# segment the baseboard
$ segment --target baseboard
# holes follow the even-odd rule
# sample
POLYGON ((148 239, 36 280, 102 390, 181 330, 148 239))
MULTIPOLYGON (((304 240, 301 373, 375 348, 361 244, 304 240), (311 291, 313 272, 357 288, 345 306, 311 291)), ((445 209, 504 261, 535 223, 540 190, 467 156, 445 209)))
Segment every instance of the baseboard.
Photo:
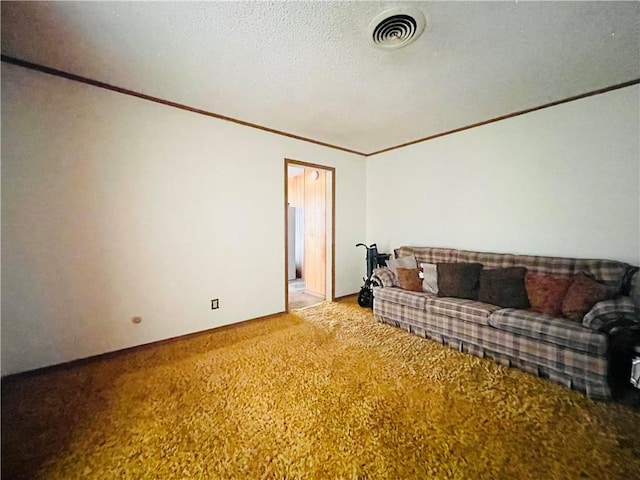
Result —
POLYGON ((335 298, 334 301, 339 302, 339 301, 343 301, 348 299, 359 294, 359 292, 355 292, 350 294, 349 294, 338 297, 335 298))
MULTIPOLYGON (((126 354, 144 349, 151 348, 172 342, 182 340, 207 334, 213 331, 237 327, 252 322, 267 320, 278 315, 287 313, 283 311, 264 316, 246 320, 240 322, 182 335, 126 348, 60 363, 13 374, 5 375, 0 378, 0 385, 4 385, 11 382, 30 377, 52 372, 61 371, 126 354)), ((359 293, 357 292, 334 298, 336 302, 347 300, 359 293)))
POLYGON ((26 378, 37 376, 42 374, 66 370, 119 356, 125 354, 163 345, 177 341, 193 338, 216 331, 238 327, 246 324, 270 319, 287 312, 282 311, 264 316, 246 320, 239 322, 190 333, 178 336, 147 343, 113 351, 73 360, 66 362, 38 368, 4 376, 0 380, 0 385, 3 386, 6 384, 26 378))

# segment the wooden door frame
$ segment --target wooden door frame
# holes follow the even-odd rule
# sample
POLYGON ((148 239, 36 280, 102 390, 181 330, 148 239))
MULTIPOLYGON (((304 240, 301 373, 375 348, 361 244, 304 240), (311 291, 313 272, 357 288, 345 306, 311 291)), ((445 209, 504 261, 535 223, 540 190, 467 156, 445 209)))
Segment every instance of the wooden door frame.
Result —
MULTIPOLYGON (((330 242, 331 248, 331 254, 330 258, 331 266, 331 290, 330 301, 335 301, 335 210, 335 200, 336 196, 335 187, 336 182, 335 173, 335 167, 312 163, 286 158, 284 160, 284 235, 285 261, 284 266, 285 288, 285 312, 289 312, 289 304, 288 271, 289 263, 288 252, 289 248, 288 219, 288 167, 291 165, 306 168, 310 168, 327 171, 331 173, 331 238, 330 242)), ((325 296, 326 294, 326 279, 325 281, 325 296)))

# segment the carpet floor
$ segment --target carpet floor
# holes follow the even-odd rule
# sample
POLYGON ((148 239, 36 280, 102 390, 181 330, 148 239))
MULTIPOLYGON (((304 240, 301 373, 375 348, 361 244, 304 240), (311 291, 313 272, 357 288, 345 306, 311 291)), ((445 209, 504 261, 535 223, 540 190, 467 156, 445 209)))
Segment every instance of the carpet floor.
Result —
POLYGON ((624 405, 591 401, 583 395, 525 373, 458 352, 375 321, 370 311, 352 302, 324 303, 294 312, 229 327, 83 364, 6 381, 2 391, 2 478, 78 479, 82 478, 365 479, 457 478, 462 479, 621 479, 638 478, 640 470, 640 412, 624 405))

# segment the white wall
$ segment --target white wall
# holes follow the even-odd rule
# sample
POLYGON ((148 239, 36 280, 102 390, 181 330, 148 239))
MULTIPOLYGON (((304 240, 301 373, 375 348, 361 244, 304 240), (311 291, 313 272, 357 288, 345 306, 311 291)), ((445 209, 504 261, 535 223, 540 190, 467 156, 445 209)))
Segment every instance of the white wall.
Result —
POLYGON ((362 241, 377 242, 382 252, 404 244, 432 245, 505 252, 608 258, 640 264, 640 88, 636 86, 587 98, 364 159, 358 156, 175 109, 3 63, 2 84, 2 376, 262 316, 284 310, 284 157, 336 167, 336 296, 357 292, 365 269, 364 254, 354 244, 362 241), (221 308, 211 312, 208 300, 219 296, 221 308), (139 326, 130 321, 136 314, 144 318, 139 326))
POLYGON ((367 239, 388 251, 401 245, 442 246, 474 250, 594 258, 612 258, 640 265, 640 86, 633 86, 531 113, 370 157, 367 164, 367 239))
POLYGON ((336 167, 336 296, 358 292, 364 263, 354 244, 365 238, 365 158, 180 110, 17 67, 2 64, 2 376, 284 311, 284 157, 336 167), (210 298, 220 297, 220 310, 210 311, 210 298), (131 318, 140 315, 143 323, 134 326, 131 318))

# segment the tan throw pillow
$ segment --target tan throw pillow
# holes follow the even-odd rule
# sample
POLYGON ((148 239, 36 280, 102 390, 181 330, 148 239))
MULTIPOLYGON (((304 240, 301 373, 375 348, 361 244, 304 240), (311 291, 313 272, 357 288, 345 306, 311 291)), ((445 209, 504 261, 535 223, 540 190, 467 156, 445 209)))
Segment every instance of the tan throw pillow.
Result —
POLYGON ((598 282, 582 272, 575 275, 571 284, 568 289, 562 305, 562 314, 567 318, 577 321, 582 321, 584 317, 596 303, 606 300, 610 297, 608 287, 598 282))
POLYGON ((525 276, 525 286, 530 305, 532 310, 541 313, 556 317, 561 315, 563 300, 572 281, 572 277, 568 275, 546 274, 541 273, 527 272, 525 276))
POLYGON ((400 286, 403 290, 416 291, 422 292, 422 281, 419 275, 419 268, 401 268, 397 268, 397 269, 400 286))

